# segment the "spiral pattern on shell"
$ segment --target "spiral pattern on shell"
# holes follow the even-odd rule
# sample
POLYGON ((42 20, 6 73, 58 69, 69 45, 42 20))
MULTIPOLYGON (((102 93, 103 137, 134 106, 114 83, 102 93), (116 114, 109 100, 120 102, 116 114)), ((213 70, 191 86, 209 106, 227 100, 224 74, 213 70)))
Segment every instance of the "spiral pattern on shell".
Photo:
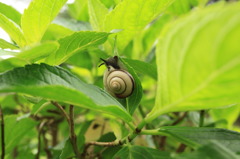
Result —
POLYGON ((120 69, 118 70, 113 70, 109 71, 107 70, 104 75, 104 86, 107 91, 113 96, 120 98, 125 98, 131 95, 134 89, 134 80, 132 76, 127 71, 120 69))

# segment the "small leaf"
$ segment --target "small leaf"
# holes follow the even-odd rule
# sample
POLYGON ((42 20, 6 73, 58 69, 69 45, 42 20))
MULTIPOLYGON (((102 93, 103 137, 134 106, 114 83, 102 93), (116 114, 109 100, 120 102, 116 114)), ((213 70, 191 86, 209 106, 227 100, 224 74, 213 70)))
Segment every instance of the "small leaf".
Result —
POLYGON ((0 2, 0 13, 4 15, 8 18, 12 20, 14 22, 20 26, 21 24, 21 15, 17 10, 10 6, 0 2))
POLYGON ((0 74, 0 92, 17 92, 40 97, 51 100, 59 101, 89 109, 110 114, 114 116, 122 119, 127 122, 131 121, 133 119, 131 117, 119 102, 101 89, 95 86, 84 83, 75 76, 69 72, 59 67, 54 67, 44 64, 38 65, 34 64, 32 65, 28 65, 23 68, 17 68, 11 71, 5 72, 7 73, 0 74))
POLYGON ((162 1, 156 0, 124 0, 115 7, 106 17, 104 24, 105 24, 104 29, 109 32, 110 31, 114 29, 123 29, 123 31, 118 34, 118 48, 120 49, 120 53, 134 37, 136 35, 148 24, 164 11, 166 7, 167 7, 175 0, 160 0, 162 1))
POLYGON ((24 35, 28 44, 39 42, 47 29, 52 20, 56 17, 60 10, 67 0, 32 0, 28 8, 26 9, 25 10, 22 16, 22 29, 24 33, 24 35))
POLYGON ((151 77, 156 80, 157 80, 157 70, 156 66, 142 61, 129 59, 125 58, 124 59, 128 64, 132 66, 135 71, 144 75, 147 75, 151 77))
POLYGON ((103 31, 103 24, 105 23, 103 23, 106 16, 108 12, 108 9, 102 4, 100 0, 88 0, 88 6, 89 10, 90 22, 94 30, 101 31, 103 31))
POLYGON ((75 54, 80 52, 88 48, 99 45, 105 42, 110 34, 109 33, 101 32, 82 31, 80 32, 76 32, 73 34, 63 38, 59 40, 60 47, 56 53, 51 55, 50 57, 46 59, 47 63, 53 65, 58 65, 64 62, 70 57, 75 54))
POLYGON ((127 108, 128 112, 132 115, 137 107, 138 107, 140 102, 142 98, 142 92, 143 94, 141 82, 139 78, 138 79, 138 75, 134 72, 136 71, 132 68, 132 65, 128 65, 130 64, 126 62, 125 59, 120 59, 121 61, 127 69, 128 72, 133 76, 135 83, 134 91, 133 92, 131 96, 127 98, 127 108))
POLYGON ((165 28, 161 35, 157 48, 158 84, 155 107, 148 116, 147 121, 150 121, 160 115, 166 113, 180 111, 197 110, 214 108, 218 108, 235 104, 240 102, 240 73, 239 75, 240 67, 240 46, 237 42, 240 36, 240 11, 239 13, 240 3, 235 3, 224 6, 221 4, 198 10, 189 15, 179 19, 165 28))
POLYGON ((0 12, 0 27, 7 32, 11 39, 17 43, 19 45, 17 46, 24 47, 26 45, 26 41, 20 28, 12 21, 2 14, 0 12))
POLYGON ((6 41, 2 39, 0 39, 0 48, 5 49, 10 49, 15 50, 13 49, 18 49, 18 47, 13 44, 6 41))
POLYGON ((167 152, 163 152, 156 149, 148 148, 149 147, 137 146, 131 146, 129 145, 124 147, 115 154, 113 158, 116 159, 149 159, 171 159, 171 157, 169 153, 167 152))
POLYGON ((161 127, 159 130, 159 134, 164 134, 168 136, 170 136, 183 143, 195 148, 201 146, 199 145, 204 145, 209 143, 211 141, 216 141, 223 145, 224 145, 234 152, 240 152, 239 148, 240 144, 240 133, 233 131, 229 131, 231 130, 217 128, 199 127, 188 127, 168 126, 164 126, 166 127, 161 127))
MULTIPOLYGON (((15 53, 15 56, 7 59, 1 60, 0 61, 0 72, 5 72, 3 71, 9 70, 15 67, 18 67, 33 63, 39 60, 48 56, 56 51, 58 47, 59 46, 57 42, 46 42, 33 47, 27 50, 25 50, 19 53, 15 53)), ((12 55, 14 55, 13 52, 12 55)))

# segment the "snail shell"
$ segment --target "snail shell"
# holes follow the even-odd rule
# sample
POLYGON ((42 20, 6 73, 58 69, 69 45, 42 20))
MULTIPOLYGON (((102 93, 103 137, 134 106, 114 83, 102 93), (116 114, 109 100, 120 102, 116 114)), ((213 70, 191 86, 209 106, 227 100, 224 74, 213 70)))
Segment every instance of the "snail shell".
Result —
POLYGON ((132 94, 133 92, 135 83, 133 78, 131 74, 126 71, 122 69, 114 69, 112 66, 111 68, 105 71, 104 76, 104 86, 107 91, 113 96, 119 98, 126 98, 132 94))

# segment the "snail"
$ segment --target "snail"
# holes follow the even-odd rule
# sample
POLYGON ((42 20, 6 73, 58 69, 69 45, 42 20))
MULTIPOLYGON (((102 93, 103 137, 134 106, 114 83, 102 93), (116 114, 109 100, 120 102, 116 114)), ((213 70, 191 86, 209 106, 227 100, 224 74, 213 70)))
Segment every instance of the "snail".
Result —
POLYGON ((104 74, 103 79, 104 86, 107 92, 113 96, 119 98, 126 98, 130 96, 133 93, 135 85, 134 79, 131 74, 120 66, 118 56, 115 56, 105 60, 101 58, 100 59, 105 63, 100 64, 99 67, 103 65, 104 64, 106 65, 107 69, 104 74))

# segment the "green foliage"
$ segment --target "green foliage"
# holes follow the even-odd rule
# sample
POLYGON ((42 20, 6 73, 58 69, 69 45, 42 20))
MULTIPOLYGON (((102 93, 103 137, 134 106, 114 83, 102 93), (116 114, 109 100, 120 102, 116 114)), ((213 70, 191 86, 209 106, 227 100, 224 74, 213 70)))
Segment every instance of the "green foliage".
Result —
POLYGON ((20 29, 19 26, 9 19, 4 15, 0 13, 0 27, 6 31, 14 42, 15 42, 21 47, 25 46, 26 45, 26 41, 23 35, 23 34, 20 29))
POLYGON ((20 26, 21 24, 21 14, 16 10, 12 7, 0 2, 0 13, 4 15, 11 20, 20 26))
POLYGON ((150 148, 148 148, 140 146, 124 146, 119 152, 115 154, 113 158, 130 159, 140 158, 143 159, 171 159, 170 154, 166 152, 162 152, 158 150, 150 148))
POLYGON ((119 48, 121 52, 133 38, 149 23, 160 14, 163 12, 166 7, 171 4, 174 0, 164 0, 159 2, 158 0, 147 0, 149 1, 141 0, 125 0, 118 4, 118 6, 112 11, 107 15, 104 24, 105 24, 104 28, 106 31, 110 31, 114 29, 123 29, 123 31, 118 34, 118 48, 119 48))
POLYGON ((71 4, 65 4, 67 0, 33 0, 22 14, 10 6, 0 2, 0 27, 9 35, 11 42, 4 37, 0 37, 0 127, 4 132, 0 131, 0 154, 6 158, 30 159, 35 158, 101 158, 108 159, 112 158, 181 159, 197 159, 201 158, 212 159, 239 159, 240 135, 239 117, 240 87, 240 47, 239 43, 240 35, 240 2, 210 2, 203 0, 76 0, 71 4), (130 73, 135 80, 134 89, 132 95, 124 99, 115 98, 104 90, 103 81, 103 75, 107 68, 101 65, 101 59, 106 59, 117 55, 120 59, 119 66, 130 73))
POLYGON ((164 31, 160 38, 157 51, 158 75, 158 87, 155 107, 149 117, 159 115, 165 113, 177 111, 196 110, 214 108, 226 106, 236 103, 239 103, 239 87, 240 89, 239 80, 240 80, 239 67, 240 62, 239 55, 240 48, 237 42, 236 42, 240 35, 239 20, 239 4, 234 6, 223 6, 221 5, 202 10, 197 11, 190 15, 175 22, 164 31), (189 31, 192 27, 198 25, 190 31, 189 31))
POLYGON ((109 33, 101 32, 92 32, 88 31, 84 32, 75 32, 74 34, 67 36, 63 38, 58 41, 60 45, 59 50, 58 48, 57 52, 49 56, 46 60, 46 62, 53 65, 57 65, 62 63, 66 61, 68 58, 77 53, 79 53, 84 50, 91 47, 99 45, 103 43, 107 40, 107 38, 109 35, 109 33))
POLYGON ((56 16, 59 12, 63 5, 65 4, 66 0, 33 0, 30 4, 29 6, 24 12, 22 16, 22 29, 28 45, 29 44, 34 43, 40 41, 50 23, 56 16))
POLYGON ((17 68, 2 75, 0 75, 0 92, 17 92, 40 97, 52 100, 55 100, 72 104, 83 107, 108 113, 119 117, 126 121, 131 121, 131 118, 124 108, 112 97, 106 93, 102 90, 92 85, 85 84, 73 75, 67 71, 61 68, 57 67, 52 67, 48 65, 44 64, 39 65, 36 64, 32 65, 28 65, 23 68, 17 68))

